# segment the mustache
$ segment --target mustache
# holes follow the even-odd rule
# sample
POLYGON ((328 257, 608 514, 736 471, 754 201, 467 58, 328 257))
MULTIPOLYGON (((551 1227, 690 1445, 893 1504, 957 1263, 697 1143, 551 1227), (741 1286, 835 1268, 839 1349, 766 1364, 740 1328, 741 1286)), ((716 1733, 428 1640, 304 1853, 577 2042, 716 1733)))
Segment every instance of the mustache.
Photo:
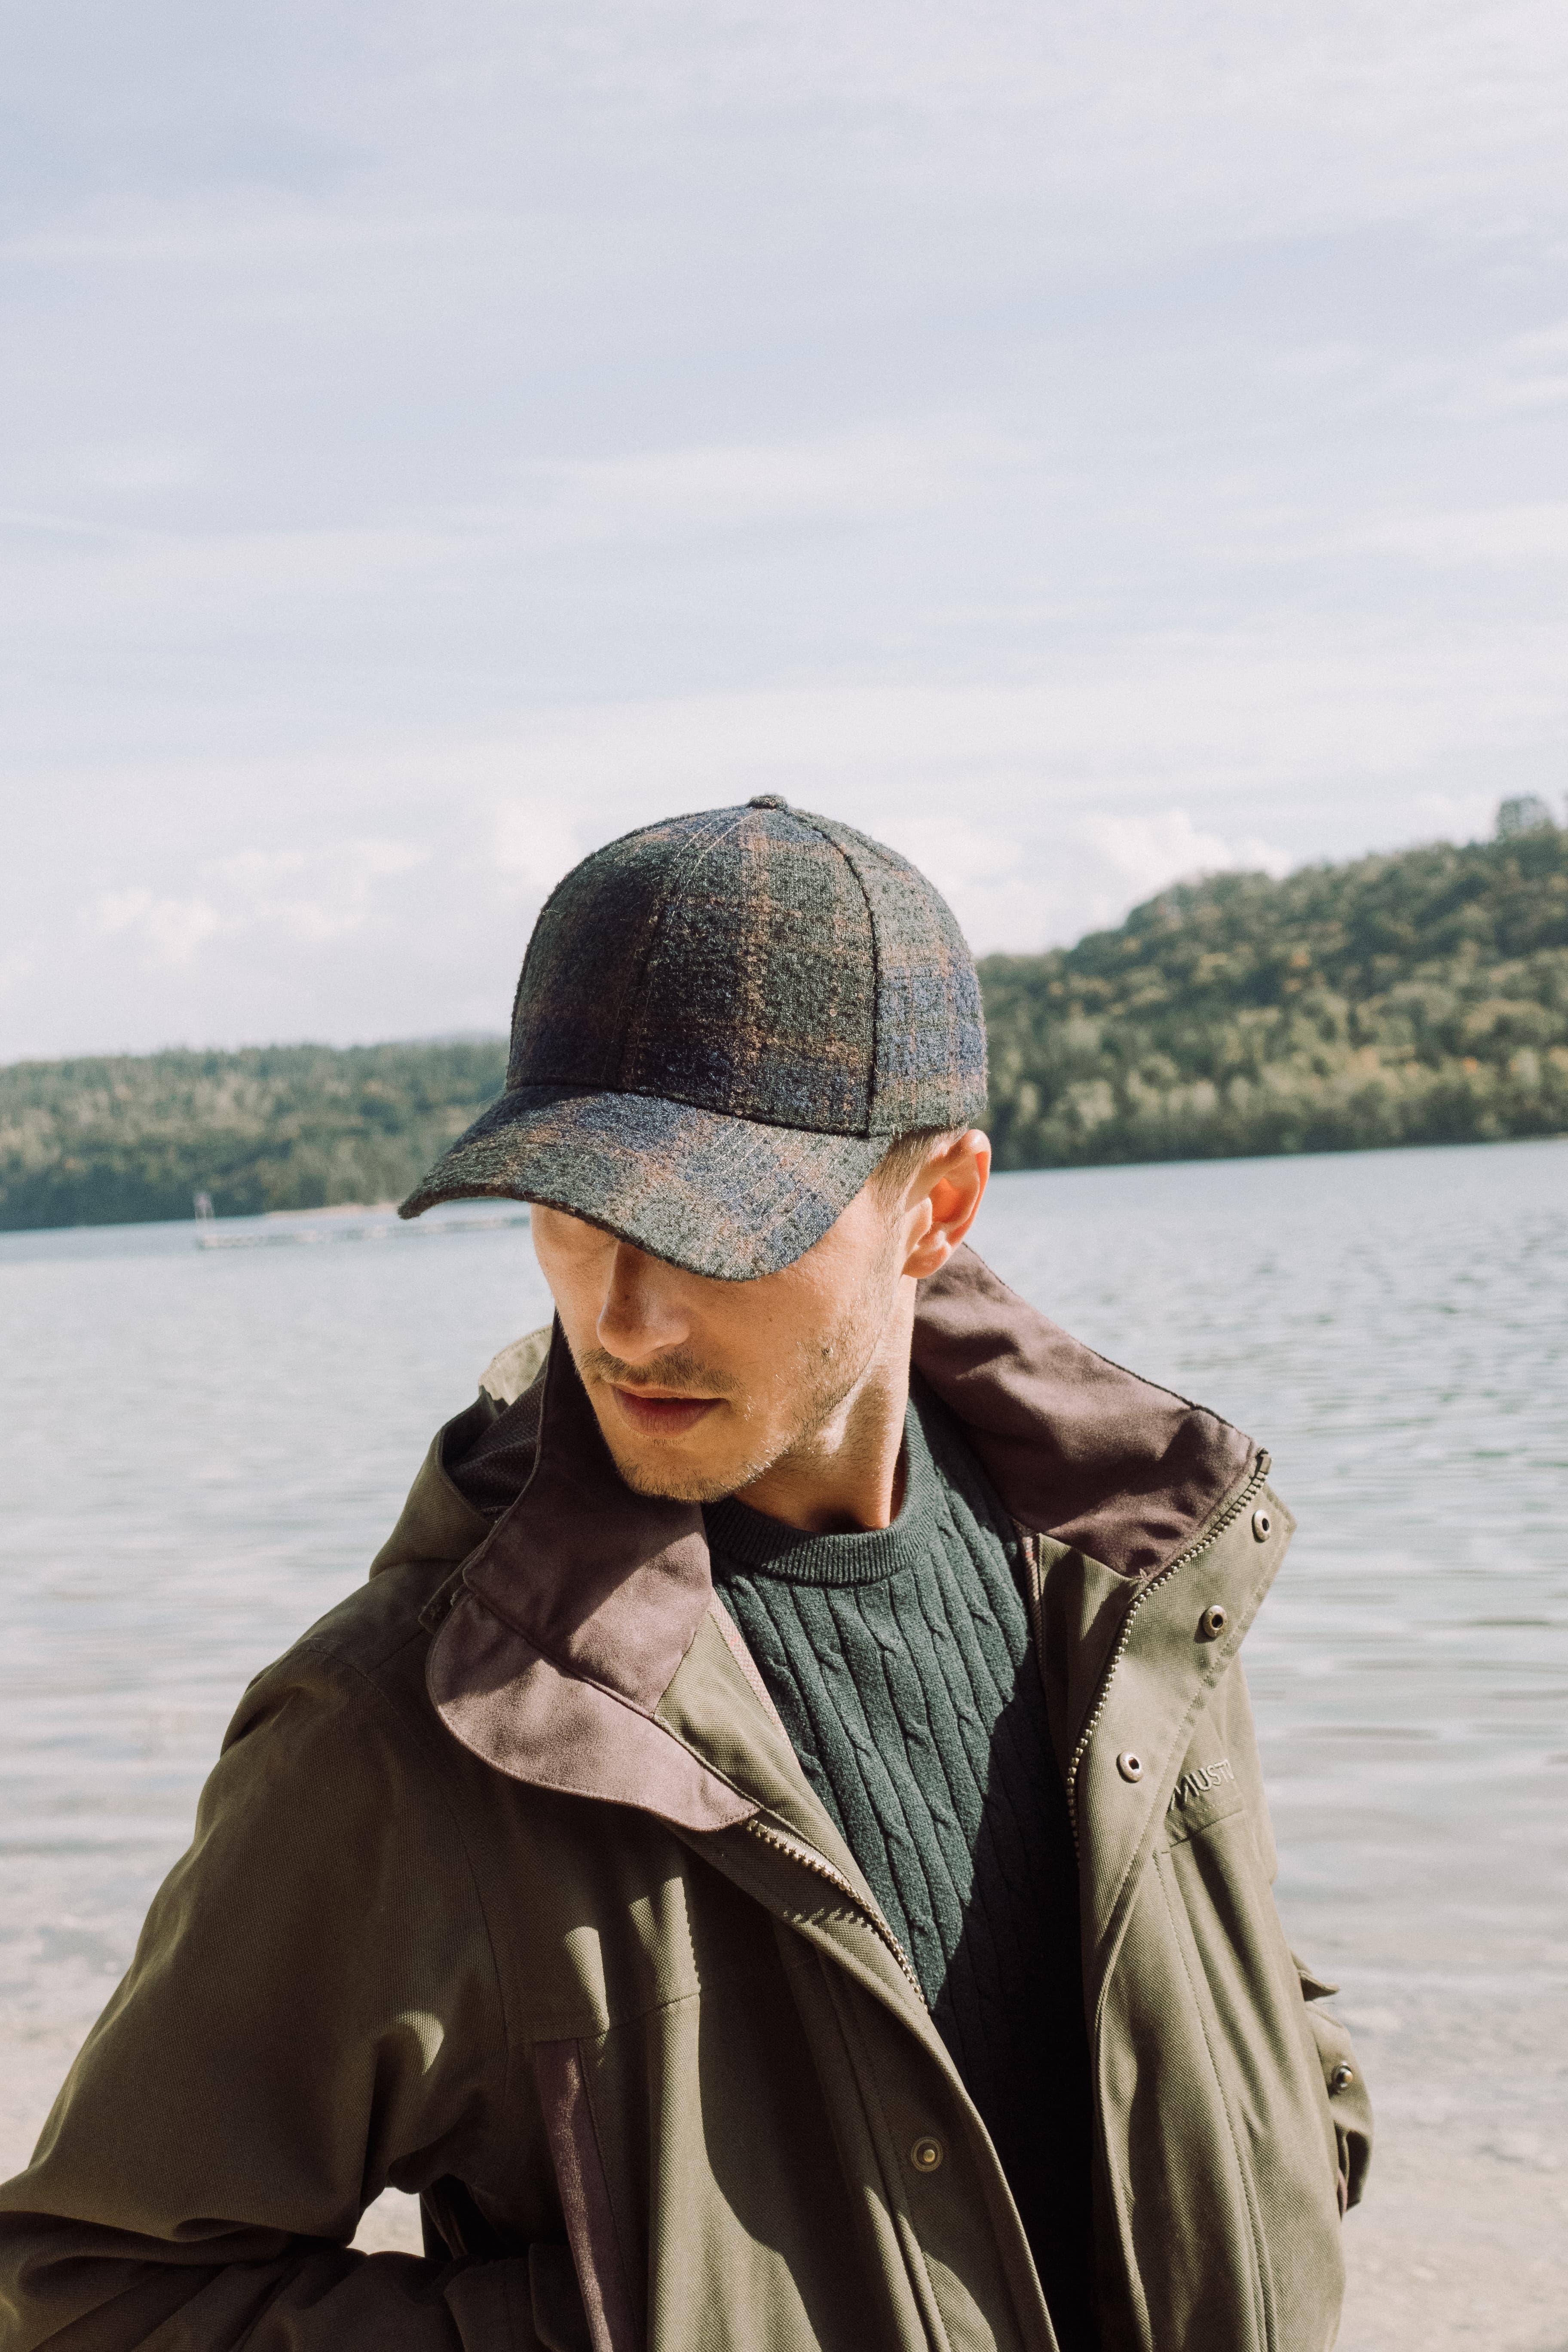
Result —
POLYGON ((586 1349, 577 1363, 580 1376, 634 1390, 653 1386, 700 1397, 732 1397, 740 1393, 737 1382, 707 1365, 690 1351, 679 1349, 634 1367, 602 1348, 586 1349))

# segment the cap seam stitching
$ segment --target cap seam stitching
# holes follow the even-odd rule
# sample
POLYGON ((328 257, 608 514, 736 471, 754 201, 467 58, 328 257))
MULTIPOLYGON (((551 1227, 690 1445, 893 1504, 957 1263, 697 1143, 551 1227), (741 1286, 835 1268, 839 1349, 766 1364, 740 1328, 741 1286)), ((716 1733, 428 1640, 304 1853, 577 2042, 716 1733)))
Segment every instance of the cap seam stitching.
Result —
MULTIPOLYGON (((640 1016, 648 987, 651 962, 677 891, 685 889, 686 877, 731 834, 740 830, 743 812, 728 813, 731 821, 702 842, 692 844, 676 866, 673 886, 668 888, 650 921, 647 944, 642 951, 635 977, 627 982, 616 1013, 622 1025, 616 1066, 617 1077, 625 1074, 631 1031, 640 1016)), ((605 1090, 622 1093, 638 1093, 642 1090, 617 1085, 605 1090)))
POLYGON ((875 1139, 877 1132, 875 1121, 879 1087, 882 1026, 881 967, 879 930, 870 896, 856 858, 836 835, 841 828, 827 829, 830 822, 792 808, 790 813, 813 828, 840 856, 855 880, 866 908, 871 944, 872 981, 872 1047, 867 1095, 867 1119, 864 1134, 866 1139, 875 1139))

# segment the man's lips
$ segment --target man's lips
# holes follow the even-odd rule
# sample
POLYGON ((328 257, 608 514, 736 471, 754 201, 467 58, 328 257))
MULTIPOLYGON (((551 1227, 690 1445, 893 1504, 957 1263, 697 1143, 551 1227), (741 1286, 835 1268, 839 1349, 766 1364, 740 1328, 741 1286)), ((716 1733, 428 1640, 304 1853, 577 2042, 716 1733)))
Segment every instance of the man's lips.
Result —
POLYGON ((622 1386, 611 1387, 620 1411, 632 1429, 643 1434, 668 1436, 684 1435, 718 1405, 718 1398, 644 1394, 622 1386))

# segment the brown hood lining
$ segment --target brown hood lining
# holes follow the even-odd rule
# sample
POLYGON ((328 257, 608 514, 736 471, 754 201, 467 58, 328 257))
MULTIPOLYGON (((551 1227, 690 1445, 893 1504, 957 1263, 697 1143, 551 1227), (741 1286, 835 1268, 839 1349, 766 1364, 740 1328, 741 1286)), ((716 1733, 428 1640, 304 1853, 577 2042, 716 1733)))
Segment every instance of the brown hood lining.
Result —
POLYGON ((1016 1520, 1131 1578, 1146 1577, 1179 1551, 1248 1471, 1256 1451, 1248 1438, 1210 1412, 1127 1371, 1077 1340, 1026 1303, 966 1245, 920 1288, 913 1348, 913 1365, 959 1419, 1005 1505, 1016 1520))
POLYGON ((583 1675, 647 1714, 658 1705, 711 1601, 709 1559, 700 1506, 637 1495, 620 1479, 557 1320, 545 1368, 539 1440, 527 1484, 465 1571, 467 1587, 544 1656, 569 1673, 583 1675))

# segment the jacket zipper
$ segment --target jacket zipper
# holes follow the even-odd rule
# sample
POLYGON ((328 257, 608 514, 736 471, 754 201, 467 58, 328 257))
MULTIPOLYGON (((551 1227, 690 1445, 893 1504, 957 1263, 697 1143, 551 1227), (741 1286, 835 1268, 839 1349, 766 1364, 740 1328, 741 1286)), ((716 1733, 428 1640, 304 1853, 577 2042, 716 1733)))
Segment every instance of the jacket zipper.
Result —
POLYGON ((869 1910, 848 1880, 810 1847, 785 1835, 753 1815, 745 1822, 746 1830, 830 1884, 853 1905, 858 1914, 866 1918, 893 1956, 924 2009, 926 2005, 924 1993, 902 1947, 879 1912, 869 1910))
POLYGON ((1205 1534, 1172 1560, 1137 1591, 1126 1612, 1113 1653, 1103 1674, 1093 1709, 1073 1752, 1066 1777, 1066 1792, 1076 1852, 1079 1842, 1077 1789, 1080 1765, 1107 1704, 1112 1678, 1128 1644, 1135 1616, 1146 1598, 1209 1549, 1241 1513, 1266 1481, 1271 1460, 1268 1453, 1260 1450, 1251 1477, 1211 1525, 1205 1534))

